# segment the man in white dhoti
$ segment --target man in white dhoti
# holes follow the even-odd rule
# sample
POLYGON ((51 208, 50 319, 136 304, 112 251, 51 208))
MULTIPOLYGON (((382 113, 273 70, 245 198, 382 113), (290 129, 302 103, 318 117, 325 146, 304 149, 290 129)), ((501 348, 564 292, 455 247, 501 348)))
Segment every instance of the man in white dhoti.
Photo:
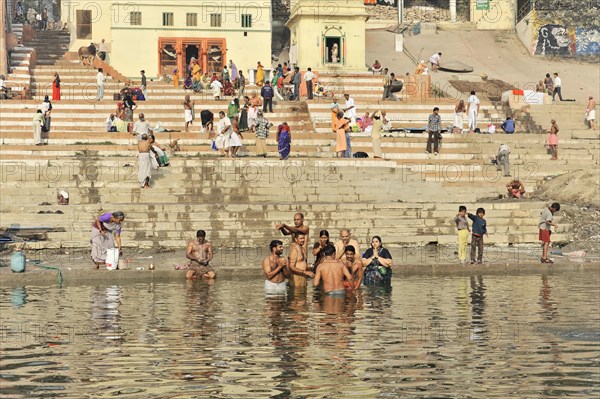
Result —
POLYGON ((217 125, 217 129, 218 135, 215 141, 215 145, 221 154, 221 156, 226 156, 231 157, 230 145, 230 141, 232 130, 231 120, 227 117, 223 111, 219 112, 220 119, 217 125))
POLYGON ((470 133, 473 133, 477 127, 477 116, 479 112, 480 106, 480 101, 476 95, 475 91, 471 91, 468 100, 468 113, 469 127, 470 133))
POLYGON ((138 179, 142 188, 150 188, 149 184, 151 177, 152 162, 151 158, 150 149, 151 144, 149 143, 147 134, 143 134, 141 137, 141 141, 138 142, 138 152, 139 150, 138 159, 139 166, 138 171, 138 179))
POLYGON ((344 110, 345 114, 344 117, 351 120, 352 124, 356 122, 356 110, 355 103, 353 98, 351 98, 349 94, 344 94, 344 97, 346 101, 345 103, 344 110))
POLYGON ((221 91, 223 87, 221 83, 217 80, 214 80, 210 85, 215 100, 220 100, 221 96, 221 91))

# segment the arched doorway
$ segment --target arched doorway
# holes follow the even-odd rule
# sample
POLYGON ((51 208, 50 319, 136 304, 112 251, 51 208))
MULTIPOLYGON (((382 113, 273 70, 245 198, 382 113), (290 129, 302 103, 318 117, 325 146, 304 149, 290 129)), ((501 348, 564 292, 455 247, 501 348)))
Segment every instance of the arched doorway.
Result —
POLYGON ((188 68, 190 61, 192 57, 198 60, 203 73, 217 73, 219 77, 223 67, 226 63, 226 39, 182 38, 159 38, 159 71, 169 74, 173 73, 173 69, 177 69, 180 77, 184 77, 189 73, 188 68))
POLYGON ((343 64, 346 56, 345 39, 345 34, 337 28, 328 28, 322 35, 322 47, 321 52, 323 64, 338 65, 343 64))

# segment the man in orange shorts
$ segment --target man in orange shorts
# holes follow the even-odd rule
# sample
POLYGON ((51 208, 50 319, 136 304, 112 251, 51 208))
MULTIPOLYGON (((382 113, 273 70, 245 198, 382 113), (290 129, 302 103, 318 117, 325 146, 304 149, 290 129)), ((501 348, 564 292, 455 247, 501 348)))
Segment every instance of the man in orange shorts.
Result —
MULTIPOLYGON (((343 263, 351 274, 354 284, 354 288, 357 289, 359 288, 362 282, 363 274, 362 266, 362 262, 360 258, 356 258, 356 254, 354 246, 350 245, 345 247, 345 257, 341 258, 342 263, 343 263)), ((346 279, 344 279, 344 285, 346 289, 350 289, 350 282, 346 279)))

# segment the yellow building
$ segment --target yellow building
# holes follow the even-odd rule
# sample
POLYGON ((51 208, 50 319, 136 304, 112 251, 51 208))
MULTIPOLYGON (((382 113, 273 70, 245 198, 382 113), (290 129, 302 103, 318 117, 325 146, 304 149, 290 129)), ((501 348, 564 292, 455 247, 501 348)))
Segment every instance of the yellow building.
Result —
POLYGON ((365 31, 367 14, 364 5, 364 0, 323 0, 319 1, 309 0, 297 0, 291 12, 291 16, 286 25, 290 30, 291 37, 290 50, 290 61, 297 64, 302 70, 309 67, 322 71, 330 69, 342 69, 348 71, 365 71, 365 31))
POLYGON ((486 30, 512 30, 515 29, 517 0, 470 0, 470 20, 477 24, 477 29, 486 30))
POLYGON ((249 68, 255 68, 258 61, 270 66, 271 56, 271 2, 246 0, 226 1, 184 0, 145 0, 133 2, 123 2, 104 0, 96 2, 62 2, 62 19, 67 21, 71 35, 70 51, 76 51, 83 46, 89 46, 91 42, 98 44, 104 39, 107 46, 109 64, 123 74, 130 77, 139 76, 139 71, 143 68, 148 76, 158 76, 164 73, 171 74, 177 68, 181 77, 192 56, 199 60, 205 73, 220 72, 225 64, 233 60, 239 70, 246 72, 249 68))

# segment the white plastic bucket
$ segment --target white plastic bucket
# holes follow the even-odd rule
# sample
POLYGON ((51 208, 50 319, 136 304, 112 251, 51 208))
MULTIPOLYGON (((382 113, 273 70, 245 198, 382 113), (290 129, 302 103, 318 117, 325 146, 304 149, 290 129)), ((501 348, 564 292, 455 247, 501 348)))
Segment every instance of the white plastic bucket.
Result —
POLYGON ((107 251, 106 261, 105 262, 107 270, 115 270, 118 268, 119 258, 119 249, 117 248, 109 248, 107 251))

